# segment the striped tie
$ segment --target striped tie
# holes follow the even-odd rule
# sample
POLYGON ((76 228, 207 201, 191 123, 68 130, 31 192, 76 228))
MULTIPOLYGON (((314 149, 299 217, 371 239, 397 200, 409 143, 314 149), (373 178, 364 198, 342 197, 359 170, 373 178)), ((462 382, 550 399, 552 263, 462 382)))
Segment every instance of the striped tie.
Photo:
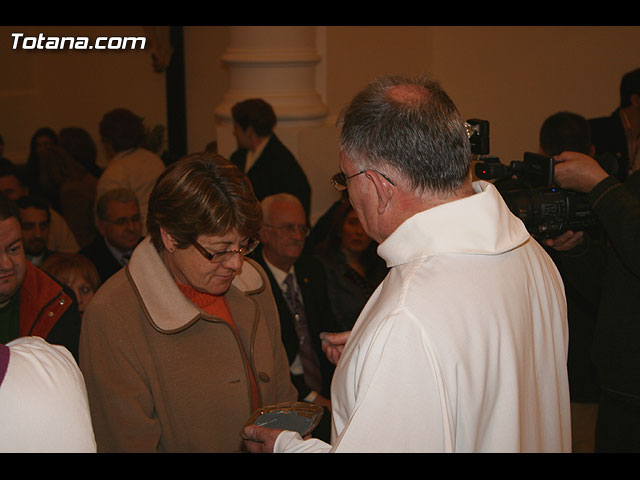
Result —
POLYGON ((295 326, 299 341, 299 353, 304 372, 305 382, 309 388, 318 392, 322 391, 322 379, 320 371, 318 359, 312 347, 304 309, 298 296, 295 287, 293 274, 289 273, 284 281, 287 287, 284 295, 294 320, 295 326))

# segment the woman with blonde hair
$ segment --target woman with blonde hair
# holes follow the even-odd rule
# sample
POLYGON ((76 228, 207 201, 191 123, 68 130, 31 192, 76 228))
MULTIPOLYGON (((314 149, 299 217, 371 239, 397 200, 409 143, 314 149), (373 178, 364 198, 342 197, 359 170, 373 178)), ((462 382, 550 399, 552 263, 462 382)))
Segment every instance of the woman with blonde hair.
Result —
POLYGON ((66 285, 74 291, 78 302, 78 310, 82 316, 89 302, 92 298, 100 285, 100 279, 97 270, 90 260, 80 254, 58 253, 54 253, 46 258, 43 262, 40 268, 60 282, 66 285))

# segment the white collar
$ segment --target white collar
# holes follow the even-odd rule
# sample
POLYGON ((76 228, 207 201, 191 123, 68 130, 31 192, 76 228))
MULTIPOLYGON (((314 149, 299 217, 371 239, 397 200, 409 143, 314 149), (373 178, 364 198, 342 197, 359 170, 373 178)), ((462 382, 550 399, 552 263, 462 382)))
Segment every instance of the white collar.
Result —
POLYGON ((108 249, 119 264, 120 263, 123 267, 128 263, 124 259, 128 253, 129 259, 133 250, 130 250, 126 252, 121 252, 111 244, 105 236, 103 236, 104 241, 108 249))
POLYGON ((268 261, 264 252, 261 253, 265 263, 273 275, 278 285, 284 290, 285 288, 285 281, 287 277, 290 272, 294 277, 295 281, 295 269, 293 265, 288 271, 284 271, 274 265, 268 261))
POLYGON ((262 153, 271 137, 270 135, 261 139, 261 141, 255 151, 249 150, 247 152, 245 167, 245 172, 248 172, 251 166, 255 163, 262 153))
POLYGON ((414 215, 405 221, 384 241, 378 246, 378 254, 387 261, 387 266, 391 267, 409 262, 420 257, 441 254, 460 254, 491 255, 503 253, 513 249, 529 240, 530 236, 521 220, 511 213, 494 185, 483 181, 473 183, 474 194, 459 200, 452 201, 414 215))

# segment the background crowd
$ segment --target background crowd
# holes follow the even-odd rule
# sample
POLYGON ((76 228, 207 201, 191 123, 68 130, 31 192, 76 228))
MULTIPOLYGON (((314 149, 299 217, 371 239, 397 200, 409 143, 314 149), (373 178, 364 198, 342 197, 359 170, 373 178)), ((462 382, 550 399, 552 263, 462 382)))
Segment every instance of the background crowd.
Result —
MULTIPOLYGON (((43 126, 32 135, 28 159, 5 159, 0 149, 0 344, 0 451, 245 451, 239 432, 245 420, 258 407, 292 400, 317 404, 325 414, 313 436, 331 442, 331 385, 335 367, 322 352, 321 334, 351 330, 370 297, 388 273, 387 263, 377 253, 379 243, 366 233, 343 185, 341 196, 313 226, 309 220, 311 191, 305 172, 274 132, 278 120, 272 107, 262 99, 248 99, 235 105, 232 111, 237 148, 227 161, 212 149, 175 160, 155 154, 143 118, 122 107, 106 113, 100 123, 99 147, 85 129, 73 126, 56 131, 43 126), (32 398, 22 397, 26 385, 41 385, 48 375, 55 380, 32 398), (104 171, 96 164, 97 149, 103 147, 109 161, 104 171), (64 430, 54 419, 67 418, 64 430)), ((595 228, 539 239, 562 275, 568 308, 569 334, 568 376, 571 399, 575 451, 637 451, 640 447, 640 324, 636 321, 639 285, 636 253, 640 190, 640 69, 623 77, 620 104, 610 116, 588 120, 572 112, 552 112, 540 129, 540 153, 557 158, 556 185, 585 194, 598 220, 595 228), (571 174, 590 172, 590 182, 578 183, 571 174), (582 157, 561 157, 565 151, 578 152, 582 157)))

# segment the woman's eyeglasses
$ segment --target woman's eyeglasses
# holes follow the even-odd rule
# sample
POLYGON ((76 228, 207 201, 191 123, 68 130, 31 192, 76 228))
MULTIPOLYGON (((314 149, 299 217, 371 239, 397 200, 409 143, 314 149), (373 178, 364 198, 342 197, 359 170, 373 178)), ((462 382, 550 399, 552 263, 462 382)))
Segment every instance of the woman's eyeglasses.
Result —
POLYGON ((260 242, 254 239, 249 239, 245 245, 241 245, 238 250, 227 250, 214 252, 210 252, 195 240, 190 243, 209 261, 217 263, 222 263, 232 258, 235 254, 239 254, 245 256, 254 251, 260 242))

